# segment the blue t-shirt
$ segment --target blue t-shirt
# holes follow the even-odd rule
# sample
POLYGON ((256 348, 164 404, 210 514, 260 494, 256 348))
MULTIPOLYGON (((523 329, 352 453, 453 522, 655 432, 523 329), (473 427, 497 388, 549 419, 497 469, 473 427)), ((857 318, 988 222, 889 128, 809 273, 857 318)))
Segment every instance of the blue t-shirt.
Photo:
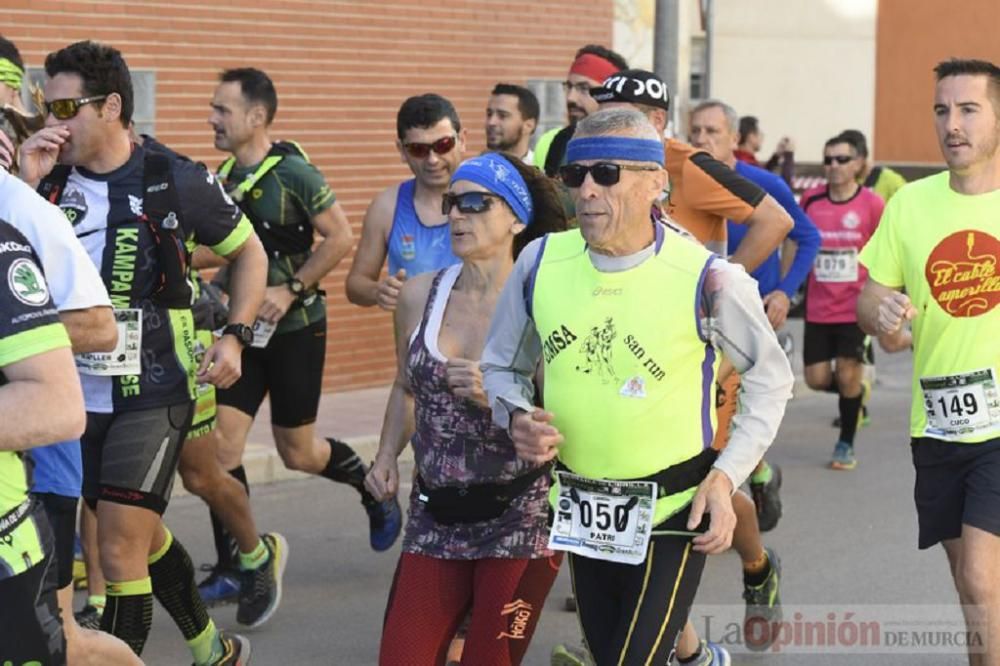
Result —
POLYGON ((421 223, 414 206, 415 178, 402 183, 398 190, 392 226, 389 236, 387 249, 389 275, 395 275, 400 268, 405 269, 408 278, 427 272, 438 270, 460 262, 459 258, 452 252, 449 223, 428 227, 421 223))
POLYGON ((31 493, 50 493, 68 497, 77 498, 81 496, 82 476, 82 465, 80 440, 72 440, 32 449, 29 454, 34 464, 31 493))
MULTIPOLYGON (((779 289, 786 293, 791 299, 808 276, 821 243, 820 233, 799 206, 790 188, 780 176, 738 160, 734 169, 739 175, 757 184, 777 201, 793 219, 794 226, 787 237, 797 243, 798 247, 794 260, 786 276, 782 279, 779 251, 775 251, 751 274, 758 282, 760 294, 764 296, 779 289)), ((748 231, 746 225, 728 221, 728 254, 732 255, 748 231)))

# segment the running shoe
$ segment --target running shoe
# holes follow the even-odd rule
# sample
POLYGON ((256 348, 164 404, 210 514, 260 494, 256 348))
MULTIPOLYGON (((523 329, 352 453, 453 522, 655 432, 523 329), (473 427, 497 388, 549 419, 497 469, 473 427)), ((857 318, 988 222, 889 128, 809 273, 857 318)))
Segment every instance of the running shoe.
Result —
MULTIPOLYGON (((710 641, 701 640, 699 658, 689 666, 731 666, 731 659, 727 650, 721 646, 710 641)), ((676 660, 672 663, 678 663, 676 660)))
POLYGON ((771 479, 766 483, 754 483, 751 476, 750 488, 752 497, 755 505, 760 531, 765 532, 772 530, 777 524, 782 514, 782 505, 780 495, 780 489, 782 481, 781 468, 775 464, 769 464, 772 471, 771 479))
MULTIPOLYGON (((223 648, 223 652, 222 656, 207 666, 246 666, 250 663, 251 651, 251 647, 249 639, 241 635, 225 630, 219 630, 219 638, 223 648)), ((192 666, 199 666, 196 663, 192 666)))
POLYGON ((261 536, 269 554, 268 562, 257 569, 240 572, 240 590, 238 598, 237 623, 253 628, 261 626, 273 616, 280 604, 282 595, 282 580, 287 562, 288 546, 286 539, 278 533, 268 533, 261 536))
POLYGON ((852 445, 838 440, 830 464, 831 468, 838 470, 851 470, 855 468, 857 464, 852 445))
POLYGON ((402 525, 402 518, 401 509, 397 498, 393 497, 380 503, 372 500, 362 502, 369 517, 370 537, 370 545, 373 550, 380 552, 387 550, 394 544, 400 533, 402 525))
POLYGON ((780 596, 780 584, 781 566, 780 559, 772 548, 764 548, 770 565, 770 571, 764 582, 756 586, 747 585, 744 581, 744 590, 743 597, 746 602, 744 625, 744 642, 750 650, 763 651, 772 645, 777 633, 776 629, 783 619, 783 614, 780 596))
POLYGON ((92 604, 87 604, 79 611, 73 614, 78 625, 83 628, 95 630, 99 630, 103 611, 92 604))
POLYGON ((215 607, 237 602, 240 591, 240 581, 237 572, 210 565, 204 565, 201 569, 212 572, 198 586, 199 594, 207 607, 215 607))
POLYGON ((582 647, 576 647, 566 644, 557 644, 552 650, 550 658, 550 666, 593 666, 594 662, 591 659, 587 650, 582 647))

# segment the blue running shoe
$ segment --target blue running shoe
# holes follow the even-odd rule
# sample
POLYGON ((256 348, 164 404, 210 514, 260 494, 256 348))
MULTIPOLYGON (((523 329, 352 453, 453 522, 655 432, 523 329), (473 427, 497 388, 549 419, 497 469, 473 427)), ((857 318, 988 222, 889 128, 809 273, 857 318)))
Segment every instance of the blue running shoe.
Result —
POLYGON ((387 550, 392 547, 401 532, 402 522, 401 508, 397 499, 393 498, 382 502, 368 501, 362 501, 369 518, 370 534, 370 545, 373 550, 380 552, 387 550))
POLYGON ((238 572, 212 567, 210 575, 203 580, 198 586, 199 593, 206 606, 215 607, 238 602, 241 586, 238 572))
POLYGON ((834 470, 852 470, 856 467, 857 463, 852 445, 842 441, 837 441, 830 465, 834 470))

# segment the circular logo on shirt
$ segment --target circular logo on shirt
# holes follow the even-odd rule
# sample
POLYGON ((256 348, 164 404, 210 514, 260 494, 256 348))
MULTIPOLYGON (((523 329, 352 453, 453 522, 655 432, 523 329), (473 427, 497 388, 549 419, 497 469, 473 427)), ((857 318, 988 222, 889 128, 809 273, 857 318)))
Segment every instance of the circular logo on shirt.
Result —
POLYGON ((48 302, 49 293, 40 269, 31 259, 19 258, 12 263, 8 271, 8 285, 13 295, 24 304, 32 306, 38 306, 48 302))
POLYGON ((997 270, 1000 259, 1000 240, 989 234, 975 230, 964 230, 952 234, 942 240, 930 253, 925 268, 925 275, 933 297, 945 312, 955 317, 974 317, 987 313, 1000 303, 1000 275, 997 270))
POLYGON ((853 210, 847 212, 842 218, 841 222, 843 227, 850 229, 855 229, 861 224, 861 220, 857 213, 853 210))

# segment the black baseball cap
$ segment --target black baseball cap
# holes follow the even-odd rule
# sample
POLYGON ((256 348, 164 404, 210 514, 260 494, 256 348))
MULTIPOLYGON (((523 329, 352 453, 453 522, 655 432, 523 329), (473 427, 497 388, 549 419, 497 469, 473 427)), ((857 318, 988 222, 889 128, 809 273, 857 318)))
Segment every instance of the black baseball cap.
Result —
POLYGON ((643 69, 626 69, 608 77, 601 86, 590 89, 591 97, 600 103, 621 102, 646 105, 651 106, 669 111, 670 103, 670 94, 667 84, 654 73, 643 69))

